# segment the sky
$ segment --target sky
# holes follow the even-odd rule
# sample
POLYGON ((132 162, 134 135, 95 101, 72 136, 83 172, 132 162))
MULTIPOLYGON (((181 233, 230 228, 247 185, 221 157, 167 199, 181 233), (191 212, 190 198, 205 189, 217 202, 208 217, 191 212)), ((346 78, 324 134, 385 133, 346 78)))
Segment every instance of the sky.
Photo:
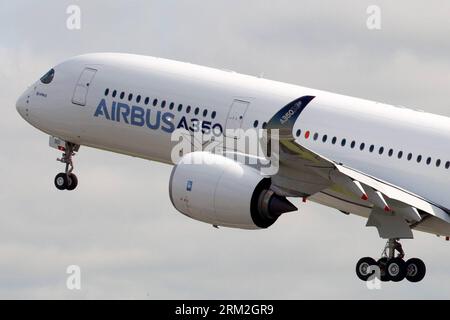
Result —
POLYGON ((274 226, 266 230, 248 231, 223 228, 218 230, 180 214, 171 206, 168 191, 171 166, 83 147, 75 158, 75 170, 80 181, 75 192, 59 192, 53 185, 53 178, 64 166, 54 160, 61 154, 48 147, 48 137, 27 124, 16 112, 15 102, 23 91, 53 66, 70 57, 89 52, 123 52, 162 57, 214 67, 234 70, 238 72, 396 105, 401 105, 450 116, 450 49, 448 16, 450 12, 450 2, 446 1, 297 1, 229 1, 76 1, 0 1, 0 148, 0 299, 360 299, 449 299, 450 242, 429 234, 415 233, 415 239, 403 241, 408 257, 418 256, 426 262, 429 273, 421 283, 383 283, 381 290, 370 290, 355 275, 355 263, 363 256, 379 257, 384 246, 375 229, 365 227, 366 220, 355 216, 347 216, 333 209, 293 199, 300 211, 282 216, 274 226), (81 30, 69 30, 66 25, 69 5, 77 5, 81 11, 81 30), (67 289, 67 267, 78 265, 81 271, 81 290, 67 289), (371 5, 379 6, 381 21, 380 29, 369 29, 367 8, 371 5))

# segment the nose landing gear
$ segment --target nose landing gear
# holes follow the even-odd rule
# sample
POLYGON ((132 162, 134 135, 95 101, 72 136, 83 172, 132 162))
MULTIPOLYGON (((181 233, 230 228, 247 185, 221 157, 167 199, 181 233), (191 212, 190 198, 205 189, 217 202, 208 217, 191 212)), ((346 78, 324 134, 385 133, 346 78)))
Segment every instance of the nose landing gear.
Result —
POLYGON ((65 142, 65 147, 58 147, 59 150, 63 151, 62 157, 56 160, 65 164, 65 172, 57 174, 54 180, 55 187, 59 190, 68 190, 70 191, 76 189, 78 183, 78 179, 76 175, 72 172, 74 168, 73 163, 72 157, 75 156, 75 152, 79 150, 79 146, 69 142, 65 142))
POLYGON ((426 267, 422 260, 415 258, 411 258, 405 262, 403 259, 405 254, 400 243, 397 239, 389 239, 386 245, 381 258, 377 261, 370 257, 366 257, 359 260, 356 266, 356 274, 361 280, 366 281, 374 274, 374 267, 378 267, 380 271, 380 281, 389 281, 398 282, 406 279, 411 282, 419 282, 425 277, 426 271, 426 267), (395 251, 398 251, 398 255, 395 257, 395 251))

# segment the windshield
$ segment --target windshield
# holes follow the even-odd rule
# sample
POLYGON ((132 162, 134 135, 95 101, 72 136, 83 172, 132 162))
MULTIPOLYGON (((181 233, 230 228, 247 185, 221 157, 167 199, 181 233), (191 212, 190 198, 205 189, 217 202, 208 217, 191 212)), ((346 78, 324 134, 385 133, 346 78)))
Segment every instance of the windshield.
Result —
POLYGON ((54 74, 55 73, 54 69, 52 69, 45 74, 45 75, 40 78, 40 81, 45 84, 49 84, 53 80, 54 74))

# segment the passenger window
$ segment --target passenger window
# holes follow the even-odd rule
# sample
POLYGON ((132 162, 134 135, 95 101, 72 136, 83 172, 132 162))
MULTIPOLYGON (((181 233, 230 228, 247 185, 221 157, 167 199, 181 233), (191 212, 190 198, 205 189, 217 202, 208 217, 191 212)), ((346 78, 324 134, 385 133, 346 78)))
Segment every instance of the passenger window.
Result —
POLYGON ((115 89, 112 94, 112 97, 115 98, 117 94, 117 92, 115 89))
MULTIPOLYGON (((296 136, 299 137, 301 135, 301 131, 299 128, 296 132, 296 136)), ((258 122, 257 120, 256 123, 258 122)))
POLYGON ((136 98, 136 102, 139 103, 140 103, 141 99, 141 95, 138 95, 136 98))
POLYGON ((341 144, 341 145, 343 148, 346 144, 346 139, 342 139, 341 144))
POLYGON ((179 104, 178 109, 179 112, 181 112, 183 107, 183 105, 181 104, 179 104))
POLYGON ((403 155, 403 153, 404 152, 400 151, 398 153, 398 159, 401 159, 403 155))
POLYGON ((426 162, 428 166, 431 162, 431 157, 428 157, 426 162))
POLYGON ((105 91, 104 95, 107 96, 108 96, 109 92, 109 88, 108 87, 105 91))
POLYGON ((323 141, 325 143, 327 140, 327 135, 324 135, 322 139, 322 143, 323 141))
POLYGON ((169 109, 172 110, 173 110, 174 106, 174 104, 172 101, 169 106, 169 109))
POLYGON ((369 149, 370 152, 372 153, 374 150, 375 146, 373 145, 371 145, 369 149))
POLYGON ((188 105, 186 109, 186 113, 190 113, 191 110, 191 106, 188 105))
POLYGON ((365 147, 365 143, 361 143, 360 148, 361 151, 363 151, 365 147))
POLYGON ((445 168, 448 169, 450 168, 450 161, 447 161, 445 165, 445 168))
POLYGON ((144 102, 146 106, 147 105, 148 105, 150 99, 148 98, 150 97, 146 97, 144 102))
POLYGON ((316 132, 313 137, 314 140, 316 141, 318 139, 319 135, 317 132, 316 132))
POLYGON ((441 165, 441 161, 439 158, 436 162, 436 167, 439 167, 441 165))
MULTIPOLYGON (((255 129, 258 125, 258 120, 255 120, 253 124, 253 125, 255 129)), ((296 135, 298 136, 299 134, 296 135)), ((297 132, 298 133, 298 129, 297 132)))
POLYGON ((40 78, 40 80, 43 84, 47 84, 51 83, 54 77, 55 72, 54 69, 52 69, 45 74, 45 75, 40 78))
POLYGON ((333 146, 337 141, 337 137, 333 137, 332 142, 333 146))
POLYGON ((393 149, 390 149, 388 153, 388 154, 390 158, 393 154, 393 149))
POLYGON ((422 159, 422 156, 420 155, 418 155, 417 160, 418 163, 420 163, 422 159))
POLYGON ((384 147, 380 147, 379 149, 379 153, 381 156, 384 152, 384 147))
POLYGON ((216 115, 216 111, 213 111, 211 115, 211 118, 214 119, 215 119, 216 115))
POLYGON ((153 102, 153 106, 157 106, 158 103, 158 99, 154 99, 153 102))
POLYGON ((407 158, 409 162, 412 158, 412 153, 409 153, 407 157, 407 158))
POLYGON ((356 143, 357 142, 353 141, 351 143, 351 148, 353 149, 355 147, 356 143))

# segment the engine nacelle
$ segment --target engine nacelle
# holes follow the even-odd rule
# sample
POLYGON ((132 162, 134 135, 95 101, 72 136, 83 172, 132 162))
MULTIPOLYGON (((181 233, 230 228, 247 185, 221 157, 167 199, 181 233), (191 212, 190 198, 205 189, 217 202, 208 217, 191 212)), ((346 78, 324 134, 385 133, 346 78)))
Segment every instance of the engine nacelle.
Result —
POLYGON ((272 225, 282 213, 298 210, 297 208, 285 198, 274 193, 270 188, 270 178, 262 177, 257 170, 228 158, 206 152, 194 152, 185 155, 177 165, 173 168, 169 185, 169 192, 171 200, 175 208, 182 213, 196 220, 202 221, 213 225, 245 229, 255 229, 266 228, 272 225))

